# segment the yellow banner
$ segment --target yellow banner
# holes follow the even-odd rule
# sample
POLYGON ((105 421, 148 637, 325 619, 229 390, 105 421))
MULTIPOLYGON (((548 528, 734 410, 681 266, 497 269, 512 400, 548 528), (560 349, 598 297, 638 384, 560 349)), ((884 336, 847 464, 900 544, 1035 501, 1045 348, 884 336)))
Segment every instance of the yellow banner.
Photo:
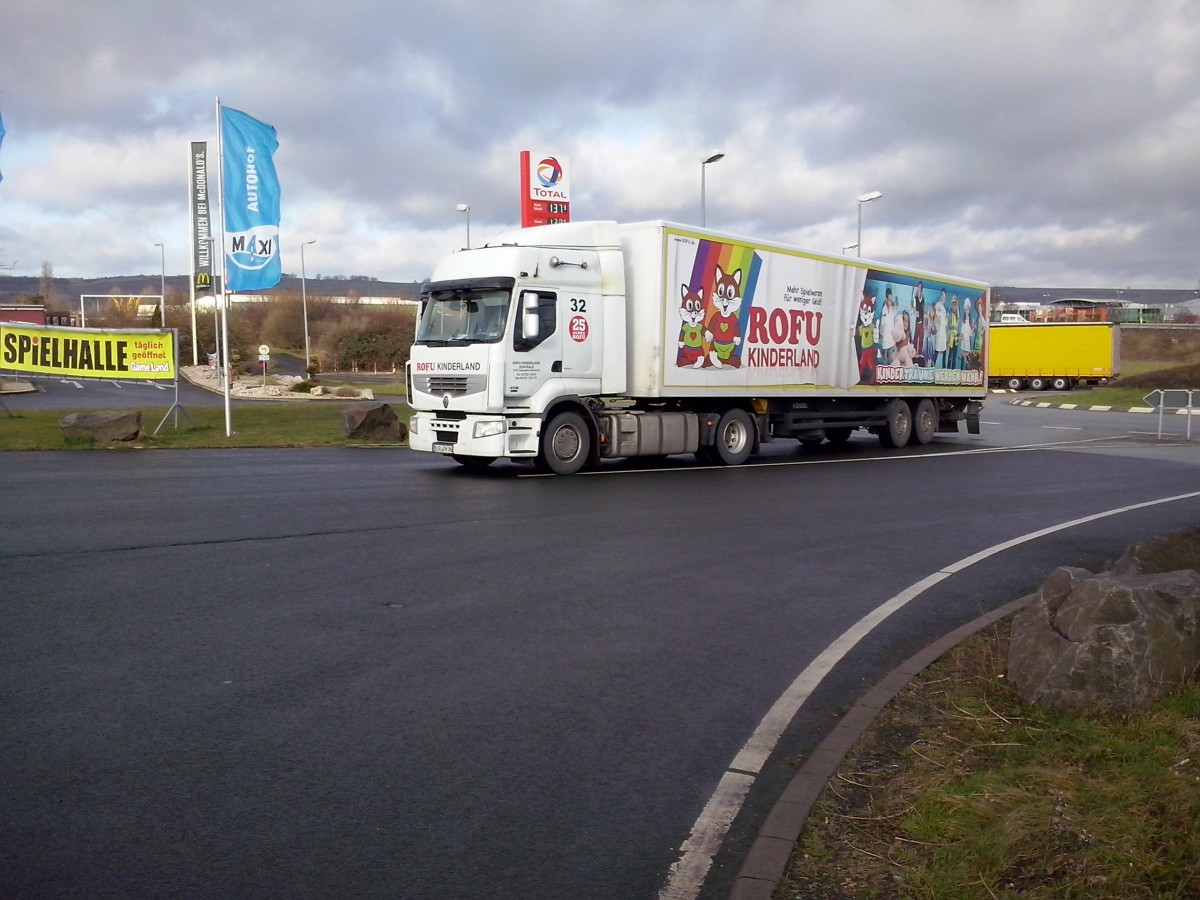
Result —
POLYGON ((0 369, 51 375, 113 379, 175 380, 176 376, 176 357, 174 331, 170 329, 94 329, 0 323, 0 369))

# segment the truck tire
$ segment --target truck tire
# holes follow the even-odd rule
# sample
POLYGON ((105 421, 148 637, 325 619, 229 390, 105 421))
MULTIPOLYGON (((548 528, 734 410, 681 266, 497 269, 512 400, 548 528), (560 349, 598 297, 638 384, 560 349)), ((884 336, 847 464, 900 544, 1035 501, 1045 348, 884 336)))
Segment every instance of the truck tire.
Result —
POLYGON ((1070 379, 1062 376, 1051 379, 1051 388, 1056 391, 1063 391, 1070 390, 1073 386, 1070 379))
POLYGON ((452 456, 453 460, 468 469, 478 469, 485 468, 495 461, 495 457, 468 456, 464 455, 454 454, 452 456))
POLYGON ((882 445, 891 448, 902 448, 907 444, 911 436, 913 428, 913 420, 912 413, 907 402, 901 399, 895 399, 888 402, 886 413, 887 424, 879 430, 878 435, 882 445))
POLYGON ((1030 390, 1037 391, 1041 391, 1045 389, 1046 385, 1046 379, 1039 377, 1034 377, 1029 380, 1029 384, 1030 390))
POLYGON ((727 466, 741 465, 748 459, 753 449, 754 441, 753 423, 750 417, 744 410, 734 408, 726 411, 721 417, 718 423, 712 453, 716 461, 727 466))
POLYGON ((574 474, 581 470, 588 460, 591 446, 591 437, 586 424, 581 416, 573 412, 564 412, 555 416, 542 433, 540 451, 536 461, 538 468, 545 471, 563 475, 574 474))
POLYGON ((919 445, 925 445, 931 442, 937 430, 939 419, 937 408, 933 401, 928 398, 923 398, 915 403, 913 413, 913 422, 912 426, 913 436, 919 445))
POLYGON ((1019 378, 1008 378, 1004 383, 1006 388, 1013 391, 1019 391, 1023 389, 1025 383, 1019 378))

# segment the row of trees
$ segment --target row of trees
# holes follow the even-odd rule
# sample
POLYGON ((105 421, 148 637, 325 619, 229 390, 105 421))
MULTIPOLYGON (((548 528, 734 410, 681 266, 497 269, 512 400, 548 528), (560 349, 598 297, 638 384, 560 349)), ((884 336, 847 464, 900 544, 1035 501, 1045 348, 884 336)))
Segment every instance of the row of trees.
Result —
MULTIPOLYGON (((401 371, 407 362, 415 327, 415 307, 407 304, 373 304, 337 302, 310 294, 307 299, 309 345, 319 371, 401 371)), ((228 317, 231 357, 252 363, 257 360, 257 346, 267 344, 275 352, 291 352, 302 357, 304 349, 304 302, 299 293, 285 293, 263 301, 231 303, 228 317)), ((115 300, 94 311, 88 308, 87 326, 105 328, 162 327, 163 311, 156 310, 149 319, 138 315, 137 306, 115 300)), ((180 360, 187 365, 192 359, 192 331, 190 302, 186 296, 167 290, 164 324, 179 330, 180 360)), ((208 354, 217 352, 220 334, 218 317, 212 308, 198 305, 196 317, 196 345, 200 362, 207 362, 208 354)))

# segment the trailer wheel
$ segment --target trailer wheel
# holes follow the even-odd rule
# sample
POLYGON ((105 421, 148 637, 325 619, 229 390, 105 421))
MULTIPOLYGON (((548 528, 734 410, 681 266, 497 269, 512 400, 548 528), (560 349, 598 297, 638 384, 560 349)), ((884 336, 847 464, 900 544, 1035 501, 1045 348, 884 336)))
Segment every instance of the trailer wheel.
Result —
POLYGON ((485 468, 495 461, 496 457, 467 456, 465 455, 454 454, 452 456, 453 460, 468 469, 480 469, 485 468))
POLYGON ((1005 381, 1006 388, 1013 391, 1019 391, 1023 389, 1024 385, 1023 381, 1019 378, 1010 378, 1005 381))
POLYGON ((1046 385, 1046 380, 1043 378, 1035 377, 1030 379, 1029 384, 1030 389, 1034 391, 1041 391, 1045 389, 1046 385))
POLYGON ((1056 391, 1063 391, 1070 390, 1072 386, 1071 379, 1064 377, 1056 377, 1052 379, 1051 384, 1052 389, 1056 391))
POLYGON ((887 423, 878 433, 881 444, 886 447, 895 448, 901 448, 907 444, 912 433, 913 427, 912 413, 906 401, 899 399, 895 399, 888 402, 886 413, 887 423))
POLYGON ((740 465, 748 459, 753 449, 753 424, 748 414, 739 408, 728 409, 721 417, 716 428, 715 442, 712 449, 716 461, 728 466, 740 465))
POLYGON ((919 445, 925 445, 931 442, 937 429, 939 418, 937 409, 933 401, 928 398, 923 398, 915 404, 913 415, 913 436, 919 445))
POLYGON ((590 452, 591 442, 590 434, 582 417, 572 412, 563 412, 553 418, 542 434, 540 452, 536 460, 539 469, 557 474, 565 475, 574 474, 581 470, 587 461, 590 452))

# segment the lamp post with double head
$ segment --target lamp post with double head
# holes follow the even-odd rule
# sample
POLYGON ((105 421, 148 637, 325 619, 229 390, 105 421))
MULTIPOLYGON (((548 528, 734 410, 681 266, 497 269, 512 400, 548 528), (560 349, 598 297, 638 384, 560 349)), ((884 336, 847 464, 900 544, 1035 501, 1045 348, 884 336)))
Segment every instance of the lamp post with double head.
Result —
POLYGON ((307 312, 306 285, 305 246, 313 244, 317 241, 314 239, 300 243, 300 250, 302 274, 301 282, 302 286, 302 311, 304 334, 304 355, 305 373, 308 374, 307 370, 311 364, 311 359, 309 339, 309 326, 307 312))
POLYGON ((456 206, 456 210, 466 214, 466 249, 470 249, 471 244, 470 233, 470 213, 471 207, 469 204, 461 203, 456 206))
POLYGON ((154 245, 160 249, 160 271, 161 275, 160 286, 160 327, 166 327, 165 316, 165 244, 157 241, 154 245))
POLYGON ((725 152, 717 151, 701 161, 701 226, 704 227, 706 223, 706 180, 705 175, 707 165, 717 162, 724 158, 725 152))
POLYGON ((862 205, 866 203, 881 198, 883 194, 879 191, 873 191, 859 196, 857 199, 858 203, 858 230, 856 247, 858 252, 857 255, 861 257, 862 205))

